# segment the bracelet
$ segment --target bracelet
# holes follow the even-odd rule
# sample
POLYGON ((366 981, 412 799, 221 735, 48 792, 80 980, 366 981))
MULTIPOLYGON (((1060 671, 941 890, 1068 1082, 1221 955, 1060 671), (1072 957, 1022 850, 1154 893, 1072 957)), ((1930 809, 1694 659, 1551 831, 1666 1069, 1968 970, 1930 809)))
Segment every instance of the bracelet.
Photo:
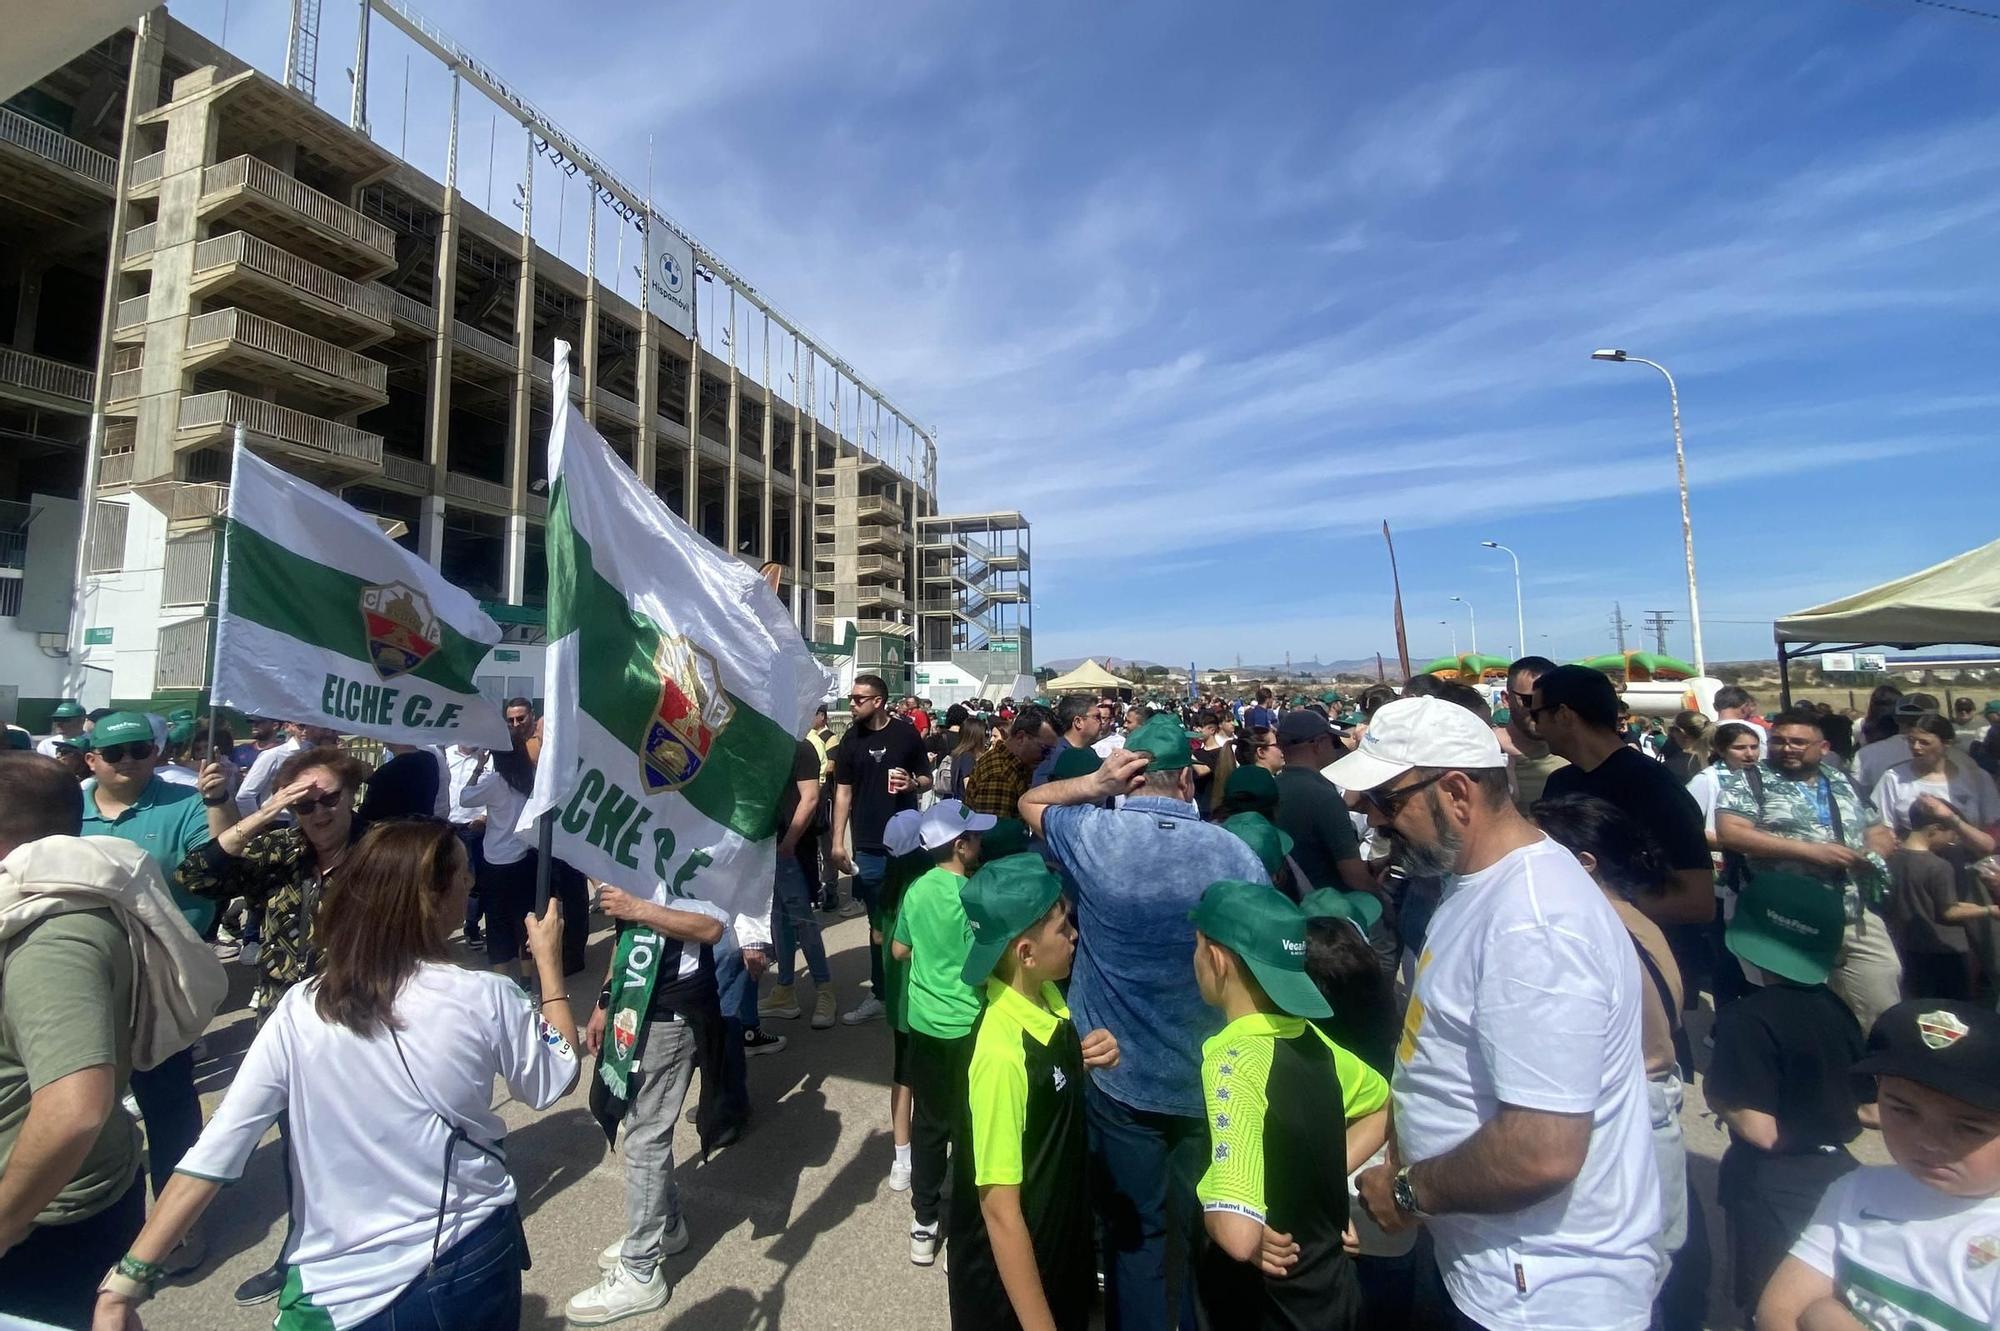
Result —
POLYGON ((163 1263, 148 1262, 140 1259, 128 1252, 119 1261, 114 1269, 120 1274, 132 1279, 149 1283, 156 1282, 164 1276, 165 1270, 163 1263))
POLYGON ((233 797, 227 796, 217 799, 210 799, 204 796, 203 801, 204 805, 211 808, 224 806, 233 803, 233 797))
POLYGON ((545 996, 538 1000, 538 1006, 557 1001, 567 1001, 570 995, 566 993, 545 996))

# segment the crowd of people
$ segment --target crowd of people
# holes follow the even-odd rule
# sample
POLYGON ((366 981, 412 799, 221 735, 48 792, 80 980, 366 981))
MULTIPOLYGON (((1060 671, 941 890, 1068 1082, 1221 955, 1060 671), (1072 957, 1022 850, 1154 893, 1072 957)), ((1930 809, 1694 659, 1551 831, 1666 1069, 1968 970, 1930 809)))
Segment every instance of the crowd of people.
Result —
POLYGON ((133 1327, 154 1288, 203 1264, 202 1213, 275 1125, 289 1204, 278 1259, 235 1291, 239 1304, 275 1302, 279 1327, 516 1327, 527 1243, 491 1102, 495 1080, 539 1110, 589 1076, 591 1108, 622 1157, 625 1221, 564 1315, 589 1327, 661 1310, 672 1294, 662 1263, 692 1241, 675 1176, 674 1132, 699 1074, 694 1131, 703 1154, 730 1146, 749 1125, 748 1059, 787 1048, 779 1023, 878 1028, 893 1143, 885 1185, 908 1198, 910 1262, 940 1264, 954 1327, 1169 1327, 1696 1328, 1718 1303, 1761 1331, 2000 1325, 2000 866, 2000 706, 1879 688, 1858 717, 1804 704, 1766 718, 1745 689, 1721 689, 1713 713, 1635 720, 1603 672, 1527 656, 1489 686, 1425 675, 1358 695, 999 700, 935 707, 857 674, 837 733, 823 707, 797 745, 769 830, 777 855, 768 914, 732 917, 701 900, 587 884, 516 830, 540 750, 533 705, 509 700, 510 750, 343 745, 337 733, 253 717, 244 744, 204 717, 58 708, 38 752, 0 753, 0 1309, 60 1326, 133 1327), (251 967, 256 1038, 205 1124, 193 1074, 231 962, 251 967), (1690 1172, 1682 1122, 1694 1084, 1729 1133, 1716 1192, 1725 1228, 1712 1235, 1690 1172), (839 915, 868 917, 866 989, 841 1010, 824 930, 839 915), (597 1001, 579 1028, 592 898, 617 931, 597 1001), (641 948, 667 960, 645 988, 615 982, 641 948), (1894 1165, 1863 1168, 1849 1146, 1878 1129, 1894 1165))

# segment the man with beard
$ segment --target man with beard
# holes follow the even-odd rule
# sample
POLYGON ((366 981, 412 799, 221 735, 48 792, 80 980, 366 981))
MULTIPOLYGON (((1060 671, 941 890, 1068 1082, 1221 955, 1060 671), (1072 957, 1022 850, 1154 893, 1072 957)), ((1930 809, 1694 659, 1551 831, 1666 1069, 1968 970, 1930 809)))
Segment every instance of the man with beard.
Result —
POLYGON ((1435 697, 1391 702, 1374 716, 1363 744, 1328 773, 1343 789, 1364 792, 1372 824, 1390 834, 1410 871, 1451 875, 1426 937, 1395 1057, 1392 1158, 1363 1172, 1357 1186, 1375 1222, 1391 1233, 1428 1223, 1451 1307, 1423 1325, 1504 1328, 1563 1325, 1634 1331, 1647 1327, 1663 1263, 1650 1242, 1662 1221, 1641 1050, 1641 979, 1636 955, 1613 909, 1575 858, 1529 823, 1511 803, 1503 754, 1492 729, 1467 710, 1435 697))
POLYGON ((1535 687, 1540 678, 1556 668, 1556 663, 1546 657, 1532 655, 1519 658, 1509 666, 1507 678, 1507 731, 1515 752, 1510 765, 1516 806, 1525 814, 1541 798, 1551 773, 1567 765, 1567 760, 1555 754, 1541 733, 1533 713, 1535 687))

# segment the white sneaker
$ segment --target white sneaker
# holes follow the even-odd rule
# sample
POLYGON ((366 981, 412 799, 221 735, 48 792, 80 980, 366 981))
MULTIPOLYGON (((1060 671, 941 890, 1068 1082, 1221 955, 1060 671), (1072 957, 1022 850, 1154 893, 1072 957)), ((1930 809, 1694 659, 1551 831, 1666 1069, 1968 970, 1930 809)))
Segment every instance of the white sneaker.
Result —
POLYGON ((912 1165, 908 1162, 901 1160, 892 1161, 888 1184, 891 1191, 898 1192, 907 1192, 912 1185, 912 1165))
MULTIPOLYGON (((661 1258, 673 1256, 685 1251, 689 1245, 690 1239, 683 1214, 663 1237, 661 1258)), ((624 1239, 621 1235, 599 1254, 598 1264, 601 1272, 607 1274, 621 1264, 624 1239)))
POLYGON ((878 998, 871 995, 853 1009, 842 1015, 841 1022, 847 1025, 858 1025, 883 1018, 885 1011, 884 1007, 878 998))
POLYGON ((656 1268, 648 1280, 640 1281, 621 1261, 595 1285, 570 1299, 564 1310, 569 1323, 579 1326, 600 1326, 660 1309, 667 1304, 671 1292, 663 1272, 656 1268))
POLYGON ((837 1011, 835 992, 830 986, 817 991, 810 1025, 812 1029, 831 1029, 835 1024, 837 1011))
POLYGON ((839 907, 837 913, 843 918, 854 918, 862 916, 868 913, 868 908, 865 903, 857 898, 850 898, 839 907))
POLYGON ((938 1248, 938 1226, 934 1224, 926 1228, 913 1223, 910 1230, 909 1245, 910 1260, 916 1265, 926 1267, 933 1265, 936 1259, 938 1248))

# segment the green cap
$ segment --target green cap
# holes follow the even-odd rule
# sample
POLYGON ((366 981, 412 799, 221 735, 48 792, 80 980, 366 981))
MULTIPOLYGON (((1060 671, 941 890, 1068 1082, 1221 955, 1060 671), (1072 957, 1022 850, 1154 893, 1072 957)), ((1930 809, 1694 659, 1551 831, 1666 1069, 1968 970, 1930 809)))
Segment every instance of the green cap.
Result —
POLYGON ((1030 835, 1026 824, 1018 818, 998 818, 994 826, 981 834, 980 858, 983 865, 1008 856, 1024 853, 1030 849, 1030 835))
POLYGON ((181 708, 166 714, 168 743, 178 746, 187 744, 192 740, 196 729, 196 719, 194 711, 188 708, 181 708))
POLYGON ((1740 895, 1734 917, 1727 926, 1725 937, 1727 948, 1744 961, 1787 980, 1809 985, 1825 982, 1842 947, 1845 915, 1842 893, 1822 881, 1799 874, 1768 872, 1755 875, 1740 895))
POLYGON ((1066 747, 1060 750, 1051 770, 1050 781, 1065 780, 1092 774, 1102 766, 1103 759, 1090 747, 1066 747))
POLYGON ((1017 854, 981 865, 959 892, 972 939, 961 977, 965 983, 981 990, 1009 943, 1033 926, 1047 913, 1061 893, 1061 882, 1039 856, 1017 854))
POLYGON ((1294 846, 1294 839, 1261 813, 1246 811, 1235 814, 1224 821, 1222 826, 1247 844, 1254 852, 1268 873, 1275 876, 1294 846))
POLYGON ((154 731, 145 714, 129 711, 112 712, 101 718, 90 733, 91 746, 98 750, 117 745, 137 742, 154 743, 154 731))
POLYGON ((1331 1008, 1305 970, 1307 949, 1305 917, 1298 908, 1270 885, 1226 880, 1211 883, 1189 918, 1205 937, 1239 955, 1271 1001, 1284 1013, 1302 1017, 1331 1017, 1331 1008))
POLYGON ((1279 802, 1279 793, 1272 772, 1256 765, 1243 765, 1232 770, 1217 810, 1226 817, 1245 811, 1258 813, 1268 818, 1276 812, 1279 802))
POLYGON ((34 747, 33 737, 25 729, 9 724, 5 732, 5 748, 10 751, 32 751, 34 747))
POLYGON ((65 699, 58 702, 51 712, 52 719, 59 720, 80 719, 85 716, 85 712, 79 702, 73 699, 65 699))
POLYGON ((2000 699, 1990 700, 1983 706, 1982 714, 1989 715, 2000 715, 2000 699))
POLYGON ((1156 713, 1127 737, 1126 748, 1147 753, 1153 758, 1145 770, 1149 772, 1178 770, 1192 766, 1191 737, 1178 721, 1164 713, 1156 713))
POLYGON ((1382 918, 1383 910, 1381 901, 1371 893, 1360 891, 1346 891, 1330 888, 1321 888, 1305 895, 1299 903, 1301 913, 1308 919, 1342 919, 1354 923, 1365 937, 1382 918))

